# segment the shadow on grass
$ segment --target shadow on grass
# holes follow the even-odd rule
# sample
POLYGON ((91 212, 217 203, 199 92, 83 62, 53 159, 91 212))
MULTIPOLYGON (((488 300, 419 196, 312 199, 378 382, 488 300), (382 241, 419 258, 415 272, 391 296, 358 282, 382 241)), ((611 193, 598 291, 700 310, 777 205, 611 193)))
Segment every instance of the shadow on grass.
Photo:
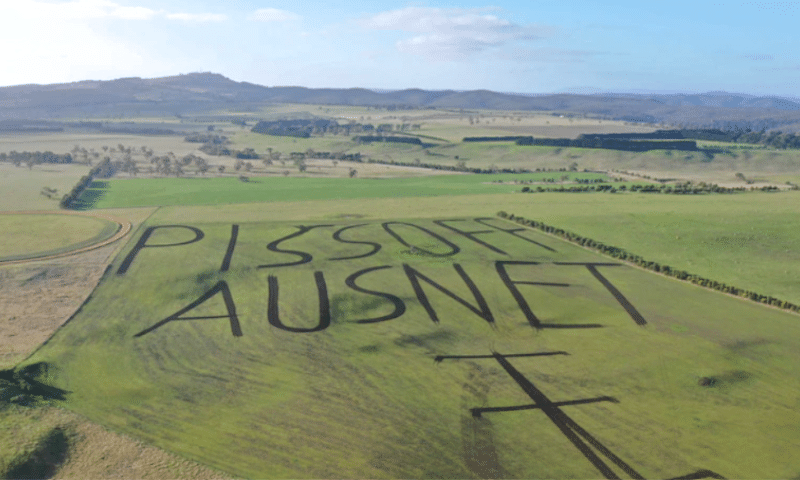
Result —
POLYGON ((48 479, 53 477, 68 456, 69 440, 66 434, 60 428, 56 428, 49 433, 37 446, 35 450, 22 461, 8 470, 3 474, 3 478, 14 479, 48 479))
POLYGON ((109 182, 105 181, 94 180, 81 194, 77 200, 73 201, 70 207, 73 210, 77 210, 81 211, 90 210, 94 208, 97 202, 103 199, 109 187, 109 182))
POLYGON ((34 405, 42 401, 53 400, 65 401, 68 391, 47 385, 35 379, 47 375, 48 364, 40 362, 15 370, 0 370, 0 404, 8 402, 23 405, 34 405))

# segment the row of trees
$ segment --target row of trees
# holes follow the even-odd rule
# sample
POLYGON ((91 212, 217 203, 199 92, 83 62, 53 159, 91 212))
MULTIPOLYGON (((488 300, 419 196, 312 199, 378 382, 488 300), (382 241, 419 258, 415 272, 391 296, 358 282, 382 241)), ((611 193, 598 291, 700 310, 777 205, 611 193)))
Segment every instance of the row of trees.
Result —
POLYGON ((622 185, 616 187, 610 184, 594 185, 547 187, 540 186, 533 188, 527 186, 522 188, 522 193, 538 193, 549 192, 572 193, 603 192, 612 193, 623 192, 654 193, 684 195, 717 194, 730 194, 750 191, 773 192, 779 191, 778 187, 774 186, 752 187, 738 187, 730 188, 702 182, 698 184, 687 183, 686 184, 668 185, 658 185, 652 184, 640 185, 636 184, 629 187, 622 185))
POLYGON ((116 172, 116 167, 107 156, 104 160, 90 170, 89 174, 82 177, 68 194, 65 194, 59 202, 61 208, 66 209, 71 208, 78 200, 85 189, 89 187, 95 178, 110 178, 116 172))
POLYGON ((530 169, 518 168, 514 169, 508 168, 500 168, 495 165, 491 165, 486 168, 472 168, 466 167, 466 163, 462 161, 457 162, 457 165, 448 165, 424 163, 417 159, 413 162, 400 162, 392 160, 386 161, 370 158, 364 160, 364 156, 358 160, 354 160, 363 163, 379 164, 388 165, 425 168, 436 170, 469 172, 471 173, 482 174, 513 173, 532 173, 530 169))
POLYGON ((193 154, 189 154, 179 158, 172 154, 168 154, 161 156, 155 156, 150 159, 151 167, 157 173, 164 175, 169 175, 182 176, 185 172, 184 168, 194 165, 197 171, 204 175, 211 167, 204 158, 193 154))
POLYGON ((360 144, 361 143, 383 142, 390 143, 402 143, 418 145, 422 145, 422 142, 420 138, 416 137, 388 136, 372 135, 353 136, 353 141, 360 144))
POLYGON ((34 165, 43 164, 69 164, 73 162, 73 158, 71 154, 56 154, 50 151, 40 152, 41 151, 31 152, 18 152, 13 150, 8 153, 0 153, 0 161, 9 162, 19 167, 24 163, 30 170, 34 165))
POLYGON ((733 286, 668 266, 653 261, 649 261, 638 255, 633 254, 620 247, 611 246, 583 236, 558 228, 501 211, 497 215, 502 218, 510 220, 522 225, 540 230, 571 242, 626 262, 634 264, 652 271, 708 288, 749 299, 753 301, 770 305, 795 312, 800 314, 800 306, 781 299, 733 286))
POLYGON ((228 137, 223 135, 213 134, 193 133, 184 137, 184 142, 197 143, 211 144, 218 145, 224 145, 230 143, 228 137))
POLYGON ((313 120, 301 119, 287 119, 272 121, 260 121, 250 130, 257 133, 279 136, 287 136, 305 138, 315 135, 323 136, 327 134, 348 136, 361 133, 383 133, 397 131, 417 130, 421 129, 421 124, 414 124, 406 123, 394 124, 388 123, 376 125, 367 123, 363 124, 352 121, 345 124, 340 124, 333 120, 317 119, 313 120))
POLYGON ((571 147, 582 148, 607 149, 629 151, 668 150, 691 151, 698 151, 697 142, 693 140, 666 140, 662 141, 654 140, 634 140, 615 138, 602 138, 598 137, 582 136, 576 139, 558 138, 536 138, 530 136, 523 137, 516 141, 516 145, 529 146, 571 147))
POLYGON ((649 133, 594 134, 582 134, 579 139, 591 140, 604 139, 620 139, 633 140, 656 139, 664 140, 671 139, 685 139, 715 141, 750 144, 757 144, 780 149, 795 148, 800 148, 800 134, 792 133, 784 133, 780 131, 772 131, 768 132, 764 129, 757 131, 747 128, 729 128, 724 130, 720 129, 685 129, 659 130, 649 133))
POLYGON ((527 138, 526 136, 485 136, 483 137, 464 137, 462 141, 465 142, 492 142, 515 141, 521 140, 527 138))

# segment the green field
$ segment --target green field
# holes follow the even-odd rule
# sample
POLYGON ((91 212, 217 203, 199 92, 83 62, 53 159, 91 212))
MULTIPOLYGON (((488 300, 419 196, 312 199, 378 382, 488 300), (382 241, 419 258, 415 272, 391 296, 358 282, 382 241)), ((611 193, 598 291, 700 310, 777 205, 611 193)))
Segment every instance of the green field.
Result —
MULTIPOLYGON (((179 224, 201 229, 204 237, 182 227, 156 229, 143 245, 179 245, 131 252, 145 230, 140 227, 81 313, 22 365, 34 365, 39 379, 66 392, 68 407, 99 422, 239 476, 293 478, 503 477, 526 478, 600 477, 602 471, 539 410, 492 412, 473 418, 471 408, 531 405, 532 401, 494 358, 434 361, 436 356, 566 352, 570 354, 506 359, 553 402, 600 399, 560 408, 582 429, 638 473, 649 478, 670 478, 706 469, 731 478, 786 478, 797 474, 799 465, 786 462, 786 446, 800 441, 796 426, 800 416, 791 404, 800 390, 794 371, 800 363, 797 317, 628 267, 595 267, 623 294, 648 323, 641 327, 584 265, 557 265, 555 262, 609 262, 582 249, 532 231, 516 232, 538 245, 498 229, 515 227, 499 219, 447 223, 476 237, 504 254, 432 222, 436 212, 420 217, 391 217, 312 222, 292 217, 292 209, 261 211, 276 221, 221 220, 224 213, 178 208, 160 210, 142 227, 179 224), (504 266, 539 323, 526 315, 495 268, 496 261, 536 262, 504 266), (235 305, 236 327, 221 290, 172 321, 161 322, 212 292, 223 280, 235 305), (321 321, 319 296, 329 299, 330 326, 321 321), (402 315, 369 324, 357 322, 397 314, 396 300, 405 306, 402 315), (715 387, 698 386, 699 377, 715 377, 715 387), (241 222, 234 248, 230 249, 233 222, 241 222), (298 236, 299 225, 319 225, 298 236), (601 324, 601 328, 564 328, 583 324, 601 324), (348 277, 360 273, 353 282, 360 290, 346 286, 348 277), (228 251, 232 251, 228 270, 221 271, 228 251), (328 294, 320 294, 319 275, 320 271, 328 294), (543 282, 557 285, 536 287, 523 282, 543 282), (435 238, 409 223, 439 234, 435 238)), ((472 218, 474 208, 451 204, 446 217, 472 218)), ((621 475, 625 473, 597 447, 593 450, 602 463, 621 475)), ((325 215, 351 215, 346 200, 325 215)), ((407 211, 421 206, 407 200, 400 202, 407 211)))
POLYGON ((2 243, 0 249, 0 260, 4 261, 24 258, 41 257, 58 254, 88 246, 109 238, 116 233, 119 227, 116 223, 96 218, 71 215, 43 214, 45 215, 0 215, 0 236, 2 243))
POLYGON ((60 197, 69 192, 80 178, 88 173, 89 167, 82 165, 56 165, 38 166, 31 170, 24 167, 15 167, 8 163, 0 163, 0 189, 3 193, 0 203, 0 211, 54 210, 58 210, 60 197), (40 193, 45 186, 58 190, 58 195, 51 199, 40 193))
MULTIPOLYGON (((493 181, 560 179, 561 171, 512 175, 450 175, 385 179, 289 178, 259 177, 246 184, 232 178, 111 180, 100 183, 106 188, 87 190, 86 199, 96 199, 95 207, 125 207, 151 205, 178 206, 203 205, 202 210, 213 216, 218 210, 233 218, 246 211, 262 212, 258 202, 279 202, 281 210, 294 212, 295 218, 325 218, 320 212, 340 208, 361 216, 374 217, 378 211, 395 211, 399 205, 415 205, 403 215, 413 215, 419 211, 448 212, 446 196, 454 196, 452 203, 460 207, 469 205, 480 215, 492 215, 501 210, 563 228, 605 243, 621 247, 654 261, 746 289, 800 304, 796 264, 800 263, 800 224, 796 214, 800 193, 794 192, 688 196, 626 193, 609 194, 519 193, 521 185, 492 184, 493 181), (222 206, 239 202, 255 202, 252 209, 240 205, 222 206), (412 204, 402 198, 419 197, 412 204)), ((571 178, 603 178, 600 174, 570 173, 571 178)))
POLYGON ((538 180, 568 175, 572 178, 607 178, 602 174, 549 172, 545 173, 482 175, 444 175, 409 178, 354 178, 250 177, 249 182, 242 182, 235 178, 196 178, 116 179, 94 182, 81 198, 82 208, 107 208, 140 206, 213 205, 236 203, 313 200, 354 199, 456 195, 491 193, 507 193, 521 190, 521 186, 491 183, 496 181, 505 182, 520 180, 538 180))
MULTIPOLYGON (((746 150, 715 154, 656 151, 637 153, 570 148, 522 147, 509 142, 461 143, 464 136, 529 134, 572 138, 583 132, 646 131, 656 128, 596 120, 481 112, 414 111, 396 112, 368 108, 289 105, 226 114, 250 119, 326 115, 368 123, 421 123, 412 133, 445 139, 429 147, 382 143, 358 145, 341 135, 301 139, 260 135, 222 121, 170 119, 165 128, 204 129, 209 121, 232 140, 231 148, 281 151, 286 164, 267 167, 255 159, 248 183, 235 178, 233 158, 206 156, 212 170, 202 178, 188 165, 184 178, 154 178, 144 154, 133 152, 141 174, 95 180, 76 206, 130 219, 135 227, 90 298, 63 327, 14 370, 0 371, 4 400, 24 376, 32 393, 64 398, 51 401, 102 425, 241 478, 701 478, 704 469, 727 478, 800 478, 799 395, 800 317, 636 268, 496 217, 500 210, 562 228, 678 269, 799 304, 799 191, 686 196, 630 193, 520 193, 522 182, 568 178, 611 178, 621 169, 661 178, 740 184, 736 171, 759 183, 799 181, 797 151, 746 150), (554 172, 492 175, 431 175, 431 171, 314 159, 301 175, 287 156, 308 150, 359 153, 375 160, 477 167, 609 170, 608 174, 554 172), (359 170, 358 178, 346 178, 350 165, 359 170)), ((5 240, 0 258, 61 251, 106 236, 113 225, 81 217, 0 215, 5 240)), ((2 163, 3 210, 56 209, 58 202, 38 194, 45 185, 66 194, 88 165, 17 167, 2 163)), ((105 145, 146 145, 175 162, 198 147, 177 137, 58 134, 0 137, 0 149, 68 151, 75 143, 98 150, 105 145)), ((0 466, 36 455, 25 438, 41 439, 62 430, 49 420, 35 427, 37 412, 1 402, 0 413, 8 424, 0 466)))
POLYGON ((797 215, 800 192, 793 191, 774 194, 754 193, 727 195, 685 196, 635 194, 613 195, 550 194, 541 198, 534 193, 528 205, 515 202, 514 211, 510 205, 508 211, 527 218, 534 219, 634 252, 648 259, 731 284, 800 304, 800 291, 797 280, 800 262, 800 219, 797 215))

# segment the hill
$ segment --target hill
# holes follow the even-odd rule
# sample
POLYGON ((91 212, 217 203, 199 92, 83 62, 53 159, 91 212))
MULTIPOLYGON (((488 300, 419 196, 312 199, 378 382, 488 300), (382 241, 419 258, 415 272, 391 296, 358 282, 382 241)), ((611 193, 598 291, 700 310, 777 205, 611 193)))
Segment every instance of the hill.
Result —
POLYGON ((570 114, 585 114, 609 119, 651 123, 663 123, 693 127, 749 127, 755 130, 782 128, 787 131, 800 129, 800 103, 792 99, 713 92, 702 94, 647 95, 633 94, 553 94, 531 95, 501 93, 484 90, 464 91, 407 89, 395 91, 378 91, 362 88, 339 89, 292 86, 263 86, 245 82, 237 82, 216 73, 192 73, 183 75, 149 79, 135 77, 106 81, 84 81, 64 84, 42 85, 23 85, 0 88, 0 119, 53 119, 67 117, 122 114, 131 115, 169 115, 203 111, 217 108, 269 103, 302 103, 311 104, 376 106, 402 109, 411 108, 482 109, 516 111, 555 111, 570 114))

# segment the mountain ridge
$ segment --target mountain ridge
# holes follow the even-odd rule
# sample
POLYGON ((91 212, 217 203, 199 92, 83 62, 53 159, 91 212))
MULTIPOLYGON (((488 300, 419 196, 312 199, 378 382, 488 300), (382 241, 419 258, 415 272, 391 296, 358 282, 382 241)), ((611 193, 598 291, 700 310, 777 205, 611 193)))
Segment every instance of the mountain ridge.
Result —
POLYGON ((553 111, 571 114, 588 114, 602 118, 638 122, 679 124, 687 126, 768 129, 795 124, 800 130, 800 101, 776 96, 759 97, 754 95, 723 92, 669 94, 625 93, 599 93, 587 94, 565 93, 537 94, 501 93, 483 89, 465 91, 410 88, 399 90, 375 90, 361 87, 345 88, 311 88, 300 86, 264 86, 248 82, 238 82, 217 73, 197 72, 149 79, 131 77, 108 80, 90 80, 48 85, 32 84, 0 87, 0 119, 27 118, 50 119, 64 117, 101 115, 120 112, 188 113, 238 104, 267 103, 287 103, 420 108, 474 109, 518 111, 553 111))

